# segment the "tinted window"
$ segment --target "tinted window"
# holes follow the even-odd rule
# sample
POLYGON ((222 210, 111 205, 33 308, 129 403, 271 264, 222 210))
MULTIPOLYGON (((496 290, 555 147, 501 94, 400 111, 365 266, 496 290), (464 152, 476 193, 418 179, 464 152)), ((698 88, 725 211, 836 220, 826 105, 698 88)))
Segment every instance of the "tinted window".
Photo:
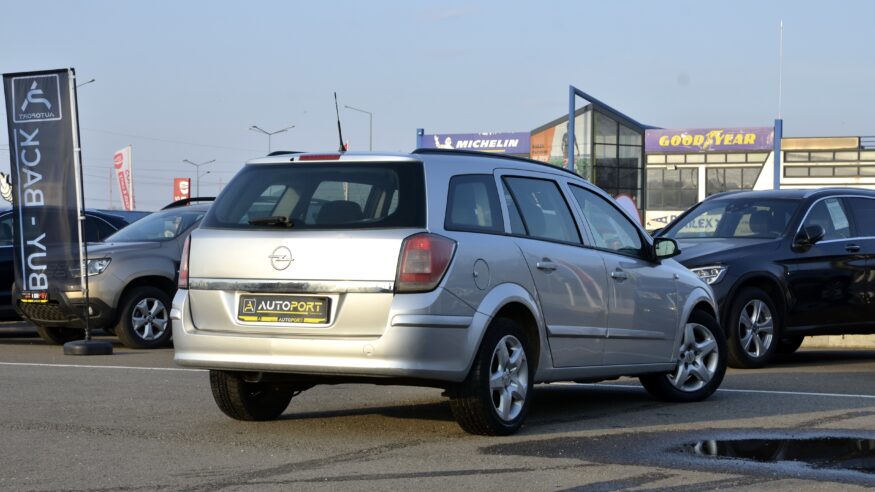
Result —
POLYGON ((213 204, 203 222, 204 227, 247 229, 271 226, 249 224, 254 219, 276 216, 287 217, 293 224, 293 229, 348 229, 398 227, 425 227, 425 194, 422 165, 418 163, 363 163, 347 164, 335 163, 247 165, 228 185, 221 195, 213 204))
POLYGON ((507 205, 507 211, 510 223, 512 234, 526 235, 526 231, 517 205, 514 201, 506 183, 502 183, 502 188, 504 193, 505 201, 507 205))
POLYGON ((13 218, 13 214, 8 214, 1 219, 0 220, 0 246, 12 246, 14 239, 13 218))
POLYGON ((111 226, 103 220, 98 218, 86 215, 84 234, 86 242, 101 242, 116 232, 115 228, 111 226))
POLYGON ((602 197, 581 187, 571 186, 572 194, 580 207, 592 233, 596 247, 629 254, 638 255, 642 253, 642 241, 637 229, 627 217, 614 206, 602 197))
POLYGON ((528 178, 509 177, 505 180, 515 203, 520 211, 527 235, 535 238, 580 243, 580 237, 569 209, 556 183, 548 180, 528 178))
MULTIPOLYGON (((849 204, 849 209, 853 215, 856 232, 854 236, 869 237, 875 237, 875 209, 875 199, 863 198, 847 198, 845 199, 849 204)), ((0 227, 2 227, 2 222, 0 222, 0 227)))
POLYGON ((798 207, 798 201, 781 199, 749 199, 741 198, 704 201, 670 228, 664 235, 675 239, 696 238, 757 238, 764 239, 777 238, 783 234, 793 214, 798 207))
POLYGON ((445 225, 449 229, 489 232, 504 232, 504 226, 494 179, 492 175, 464 175, 454 177, 450 180, 445 225))
POLYGON ((191 210, 183 207, 154 213, 120 230, 107 239, 111 242, 163 241, 174 239, 187 230, 203 217, 205 210, 191 210))
POLYGON ((803 224, 803 228, 813 225, 819 225, 823 227, 825 231, 825 235, 823 240, 839 239, 851 237, 850 228, 850 224, 841 199, 837 198, 827 198, 816 203, 810 210, 803 224))

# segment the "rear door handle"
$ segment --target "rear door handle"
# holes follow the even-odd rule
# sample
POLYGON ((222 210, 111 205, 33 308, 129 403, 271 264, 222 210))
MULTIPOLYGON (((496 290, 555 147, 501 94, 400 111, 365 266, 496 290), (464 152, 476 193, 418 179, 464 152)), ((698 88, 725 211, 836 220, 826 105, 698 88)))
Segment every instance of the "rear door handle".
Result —
POLYGON ((626 280, 628 277, 625 271, 619 270, 612 271, 610 275, 614 280, 621 281, 626 280))
POLYGON ((540 270, 547 272, 551 272, 556 270, 559 267, 548 258, 544 258, 536 263, 536 267, 540 270))
POLYGON ((855 244, 847 244, 846 247, 846 251, 855 253, 860 251, 861 247, 859 245, 855 244))

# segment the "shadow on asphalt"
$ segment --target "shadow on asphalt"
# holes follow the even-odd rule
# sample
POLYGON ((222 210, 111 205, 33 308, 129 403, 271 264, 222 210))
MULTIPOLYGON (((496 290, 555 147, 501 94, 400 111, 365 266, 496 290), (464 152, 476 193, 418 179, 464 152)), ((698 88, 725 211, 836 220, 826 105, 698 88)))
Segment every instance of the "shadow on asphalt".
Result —
POLYGON ((817 365, 830 365, 830 366, 856 363, 862 361, 875 360, 875 350, 857 349, 847 349, 843 350, 831 349, 805 349, 789 355, 778 356, 768 367, 775 368, 782 368, 805 367, 817 365))

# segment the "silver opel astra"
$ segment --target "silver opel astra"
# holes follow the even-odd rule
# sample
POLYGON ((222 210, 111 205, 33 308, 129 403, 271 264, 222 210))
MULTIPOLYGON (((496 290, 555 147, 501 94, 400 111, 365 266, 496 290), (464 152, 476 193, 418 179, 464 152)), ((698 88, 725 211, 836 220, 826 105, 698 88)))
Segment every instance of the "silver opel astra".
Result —
POLYGON ((338 154, 280 153, 250 161, 225 188, 185 246, 171 315, 177 364, 209 370, 213 395, 221 411, 239 420, 270 420, 279 417, 298 393, 319 384, 355 383, 420 385, 445 388, 456 420, 468 433, 500 435, 516 432, 526 417, 536 383, 560 381, 589 382, 634 375, 653 396, 667 401, 698 401, 712 395, 724 377, 727 348, 710 287, 671 258, 679 252, 672 238, 653 239, 604 192, 574 173, 531 160, 460 151, 419 150, 409 154, 345 153, 338 154))

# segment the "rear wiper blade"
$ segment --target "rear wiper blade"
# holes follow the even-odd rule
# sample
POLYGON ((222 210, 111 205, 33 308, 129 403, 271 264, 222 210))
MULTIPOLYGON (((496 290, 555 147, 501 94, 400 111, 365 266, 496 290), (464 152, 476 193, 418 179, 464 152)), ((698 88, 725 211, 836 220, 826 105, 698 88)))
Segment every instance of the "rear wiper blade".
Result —
POLYGON ((271 216, 267 217, 263 217, 249 220, 249 224, 254 225, 283 227, 290 228, 294 226, 294 222, 285 216, 271 216))

